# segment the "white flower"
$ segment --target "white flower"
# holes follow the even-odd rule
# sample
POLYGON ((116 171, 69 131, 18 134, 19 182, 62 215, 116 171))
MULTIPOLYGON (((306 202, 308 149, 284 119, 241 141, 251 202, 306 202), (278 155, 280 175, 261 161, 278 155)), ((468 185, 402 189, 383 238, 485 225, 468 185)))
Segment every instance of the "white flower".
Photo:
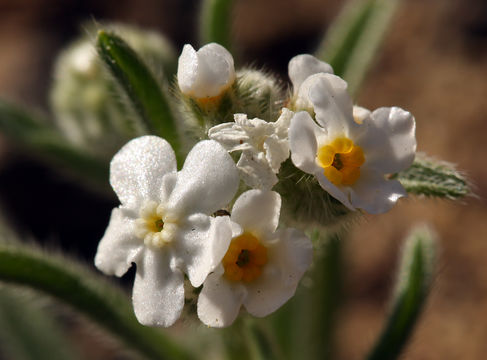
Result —
POLYGON ((133 261, 137 266, 133 292, 133 306, 137 318, 143 325, 170 326, 178 319, 184 304, 183 274, 187 274, 192 285, 198 287, 221 260, 231 239, 231 223, 228 216, 214 217, 207 216, 226 205, 235 194, 238 184, 238 172, 231 157, 216 141, 204 141, 197 143, 188 155, 181 171, 177 172, 175 155, 169 144, 163 139, 153 136, 144 136, 128 142, 112 159, 110 171, 110 182, 121 202, 121 206, 113 210, 109 225, 99 245, 94 264, 106 274, 124 275, 133 261))
POLYGON ((303 54, 295 56, 291 59, 288 65, 288 74, 292 84, 293 84, 293 88, 294 94, 296 94, 304 81, 310 76, 319 73, 328 73, 333 74, 333 70, 331 66, 327 63, 319 60, 313 56, 308 54, 303 54))
POLYGON ((283 107, 281 117, 275 122, 269 122, 256 118, 252 119, 248 119, 246 114, 234 114, 235 123, 224 123, 211 128, 208 133, 209 138, 219 141, 229 152, 238 151, 242 151, 242 154, 237 164, 243 179, 249 187, 269 190, 276 184, 278 180, 276 175, 279 171, 281 163, 289 157, 288 131, 290 120, 295 113, 283 107))
POLYGON ((263 317, 275 311, 294 295, 298 282, 312 262, 312 244, 303 232, 295 229, 284 229, 277 231, 281 202, 279 194, 271 191, 249 190, 241 195, 234 204, 231 216, 232 221, 238 224, 241 228, 234 232, 234 237, 220 266, 206 279, 198 299, 197 310, 200 320, 208 326, 217 327, 229 326, 236 318, 242 305, 251 314, 258 317, 263 317))
POLYGON ((228 88, 232 85, 235 79, 235 73, 233 57, 225 48, 218 44, 214 43, 209 43, 197 51, 188 43, 184 46, 178 62, 177 80, 181 91, 185 95, 204 100, 204 99, 218 97, 228 88))
POLYGON ((399 198, 408 195, 398 180, 387 180, 386 175, 396 173, 409 167, 414 161, 416 146, 414 117, 408 112, 396 107, 388 108, 380 108, 372 112, 360 107, 353 108, 352 101, 347 92, 347 83, 338 77, 330 74, 316 74, 307 78, 300 88, 298 97, 306 99, 313 107, 318 126, 307 112, 299 112, 292 118, 289 133, 289 137, 292 161, 299 169, 316 177, 322 188, 352 210, 358 208, 374 214, 386 212, 394 205, 399 198))

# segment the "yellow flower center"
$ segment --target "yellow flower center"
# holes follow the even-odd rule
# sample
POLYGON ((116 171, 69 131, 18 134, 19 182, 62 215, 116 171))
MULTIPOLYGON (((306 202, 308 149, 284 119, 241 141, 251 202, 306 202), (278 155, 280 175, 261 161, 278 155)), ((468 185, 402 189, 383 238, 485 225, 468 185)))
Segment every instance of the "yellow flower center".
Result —
POLYGON ((323 167, 325 176, 335 185, 340 185, 349 186, 354 184, 360 177, 360 167, 366 161, 362 149, 358 146, 354 145, 353 141, 344 137, 337 138, 329 144, 321 146, 318 150, 316 159, 319 166, 323 167))
POLYGON ((153 201, 149 201, 142 206, 139 213, 139 217, 135 222, 135 235, 141 239, 143 239, 146 245, 160 248, 166 244, 172 241, 174 234, 177 229, 177 223, 176 219, 172 219, 165 212, 162 206, 153 201))
POLYGON ((267 263, 267 248, 261 244, 258 238, 249 233, 245 233, 234 239, 233 239, 222 261, 223 266, 225 271, 224 276, 231 281, 236 281, 251 282, 256 279, 261 275, 263 266, 267 263))

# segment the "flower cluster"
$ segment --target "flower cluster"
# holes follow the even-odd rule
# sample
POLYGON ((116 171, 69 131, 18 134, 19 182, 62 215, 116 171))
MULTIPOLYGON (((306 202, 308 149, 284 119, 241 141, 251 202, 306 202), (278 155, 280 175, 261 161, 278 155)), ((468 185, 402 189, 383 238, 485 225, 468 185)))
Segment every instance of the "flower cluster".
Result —
MULTIPOLYGON (((327 193, 352 211, 358 209, 374 214, 386 212, 402 197, 407 195, 400 183, 389 176, 411 165, 416 153, 415 122, 411 114, 397 107, 377 109, 373 112, 353 105, 344 80, 334 75, 331 66, 309 55, 298 55, 289 62, 289 76, 294 90, 277 118, 250 119, 244 108, 234 114, 234 122, 221 123, 208 129, 207 140, 198 141, 188 154, 181 170, 177 171, 175 154, 166 140, 153 136, 144 136, 130 141, 116 154, 111 163, 110 182, 122 204, 112 212, 109 225, 99 246, 95 261, 96 267, 108 274, 123 275, 134 262, 137 267, 133 295, 134 310, 139 321, 145 325, 170 326, 180 317, 184 304, 184 277, 195 288, 202 287, 197 302, 197 315, 207 326, 222 327, 230 325, 237 317, 242 307, 253 316, 262 317, 272 313, 293 296, 300 280, 312 262, 312 243, 303 231, 279 225, 282 202, 290 201, 271 189, 282 180, 279 176, 281 165, 289 159, 295 172, 308 179, 311 174, 319 184, 321 193, 327 193), (230 154, 239 151, 241 155, 236 164, 230 154), (236 197, 239 185, 242 193, 236 197)), ((194 99, 203 108, 209 101, 218 106, 218 100, 229 91, 236 80, 233 58, 227 50, 217 44, 209 44, 197 51, 186 44, 179 60, 177 81, 182 96, 194 99)))

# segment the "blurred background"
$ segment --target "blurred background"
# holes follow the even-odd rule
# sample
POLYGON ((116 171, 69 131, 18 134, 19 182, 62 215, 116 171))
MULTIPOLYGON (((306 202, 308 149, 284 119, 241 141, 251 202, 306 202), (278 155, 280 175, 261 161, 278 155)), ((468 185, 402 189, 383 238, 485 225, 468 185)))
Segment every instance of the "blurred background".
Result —
MULTIPOLYGON (((359 359, 369 350, 383 323, 400 245, 410 226, 423 220, 432 224, 439 234, 441 251, 435 286, 403 359, 484 359, 487 348, 487 181, 487 2, 483 0, 403 0, 387 35, 383 46, 357 97, 357 104, 372 109, 382 106, 400 106, 414 114, 417 121, 418 150, 457 164, 475 184, 477 195, 457 204, 449 201, 404 199, 388 214, 368 218, 356 226, 345 245, 344 257, 346 265, 344 299, 338 318, 336 353, 338 359, 359 359)), ((84 21, 119 21, 163 32, 179 50, 185 42, 196 46, 197 11, 200 5, 198 0, 78 1, 52 0, 0 0, 0 97, 47 111, 48 93, 56 54, 84 30, 79 25, 84 21)), ((0 206, 7 219, 25 239, 35 238, 51 247, 57 247, 91 263, 98 243, 105 229, 111 208, 117 205, 116 198, 101 197, 71 182, 56 172, 33 160, 31 156, 0 136, 0 206)), ((238 66, 249 64, 263 66, 286 81, 287 63, 293 55, 314 51, 328 25, 336 16, 344 2, 336 0, 236 0, 233 32, 237 52, 241 54, 238 66)), ((68 326, 83 354, 90 359, 120 358, 109 344, 97 342, 97 336, 75 321, 68 326)))

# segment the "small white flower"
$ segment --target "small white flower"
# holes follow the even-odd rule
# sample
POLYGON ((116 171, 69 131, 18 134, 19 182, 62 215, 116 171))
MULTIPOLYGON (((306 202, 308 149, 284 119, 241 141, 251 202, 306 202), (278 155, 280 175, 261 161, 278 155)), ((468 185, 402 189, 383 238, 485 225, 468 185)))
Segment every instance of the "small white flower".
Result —
POLYGON ((296 94, 304 81, 310 76, 319 73, 328 73, 333 74, 333 70, 331 66, 327 63, 319 60, 313 56, 308 54, 303 54, 295 56, 291 59, 288 65, 288 74, 292 84, 293 84, 293 88, 294 94, 296 94))
POLYGON ((396 173, 409 167, 414 161, 416 146, 414 117, 408 112, 396 107, 388 108, 380 108, 372 112, 360 107, 353 108, 352 101, 347 92, 347 83, 335 75, 321 73, 310 76, 304 81, 299 90, 298 97, 306 100, 312 105, 318 126, 307 112, 299 112, 292 118, 289 133, 289 137, 292 161, 299 169, 316 177, 322 188, 352 210, 358 208, 374 214, 386 212, 394 205, 399 198, 408 195, 398 180, 387 180, 385 175, 396 173))
POLYGON ((198 299, 197 310, 200 320, 208 326, 217 327, 229 326, 236 318, 242 305, 251 314, 258 317, 263 317, 275 311, 294 295, 298 282, 312 262, 312 243, 303 232, 295 229, 284 229, 276 231, 278 225, 281 203, 279 194, 271 191, 249 190, 241 195, 234 204, 231 219, 241 227, 234 230, 234 237, 220 265, 207 278, 198 299))
POLYGON ((248 119, 246 114, 234 114, 235 123, 224 123, 211 128, 208 133, 209 138, 217 141, 230 152, 237 151, 242 151, 242 154, 237 164, 243 179, 249 187, 269 190, 276 184, 278 180, 276 175, 279 171, 281 163, 289 157, 288 130, 291 118, 295 114, 286 108, 283 107, 281 117, 275 122, 269 122, 256 118, 252 119, 248 119))
POLYGON ((163 139, 153 136, 145 136, 130 141, 112 159, 110 171, 110 182, 122 204, 113 210, 109 225, 99 245, 94 264, 106 274, 124 275, 133 261, 137 266, 133 292, 133 306, 137 318, 143 325, 170 326, 179 318, 184 302, 183 274, 187 274, 192 285, 198 287, 221 260, 230 242, 232 234, 229 216, 211 217, 207 215, 223 207, 233 198, 238 186, 238 173, 231 157, 216 141, 204 141, 197 143, 188 155, 181 171, 177 172, 175 155, 170 145, 163 139))
POLYGON ((190 44, 185 45, 179 58, 178 65, 177 78, 180 90, 184 94, 200 100, 206 100, 220 96, 223 92, 233 84, 235 80, 235 73, 233 57, 225 48, 215 43, 211 43, 204 46, 196 52, 190 44))

